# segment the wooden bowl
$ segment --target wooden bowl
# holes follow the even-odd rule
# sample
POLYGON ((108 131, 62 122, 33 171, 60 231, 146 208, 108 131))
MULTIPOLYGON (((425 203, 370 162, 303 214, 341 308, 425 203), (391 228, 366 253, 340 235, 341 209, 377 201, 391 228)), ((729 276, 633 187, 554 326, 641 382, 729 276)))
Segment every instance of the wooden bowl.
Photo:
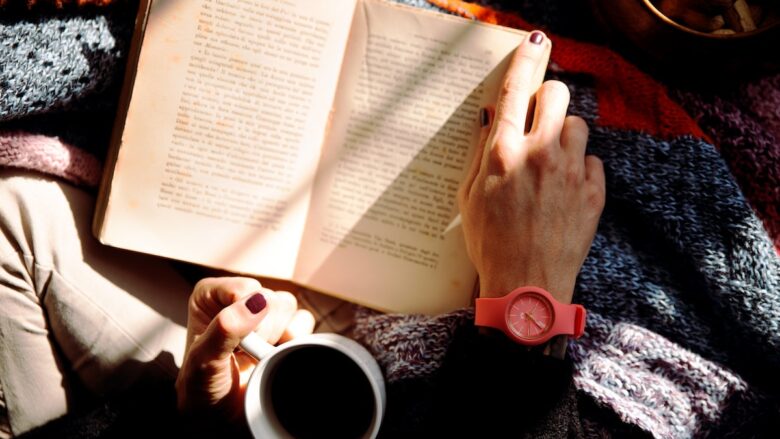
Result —
POLYGON ((677 74, 700 77, 706 75, 705 79, 714 80, 725 75, 748 75, 762 71, 780 71, 780 22, 775 21, 748 32, 740 32, 732 34, 714 34, 697 31, 668 18, 649 0, 590 0, 595 15, 612 37, 627 40, 644 55, 640 61, 652 67, 659 67, 666 70, 671 69, 677 74))

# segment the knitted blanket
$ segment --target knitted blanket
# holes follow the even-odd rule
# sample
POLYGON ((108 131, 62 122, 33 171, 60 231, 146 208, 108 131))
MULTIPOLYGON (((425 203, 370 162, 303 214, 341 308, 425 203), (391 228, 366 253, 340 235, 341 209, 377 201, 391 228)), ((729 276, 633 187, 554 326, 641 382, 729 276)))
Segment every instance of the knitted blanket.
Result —
MULTIPOLYGON (((442 0, 404 0, 418 6, 443 9, 463 16, 525 29, 543 27, 554 42, 549 77, 564 80, 572 91, 571 113, 584 117, 591 126, 590 152, 599 155, 605 163, 608 201, 593 246, 579 279, 575 299, 589 309, 586 336, 570 346, 578 389, 629 422, 661 438, 732 434, 750 435, 773 423, 780 406, 780 382, 772 373, 780 367, 780 219, 777 208, 780 195, 780 74, 768 74, 754 82, 731 82, 723 90, 664 85, 602 44, 598 31, 589 24, 584 3, 550 0, 543 2, 491 2, 489 6, 442 0)), ((0 165, 36 169, 94 190, 110 130, 131 29, 132 1, 105 8, 33 15, 18 13, 0 18, 0 165)), ((359 310, 355 335, 375 352, 389 380, 428 375, 437 368, 454 328, 470 321, 470 309, 438 317, 387 315, 359 310)))

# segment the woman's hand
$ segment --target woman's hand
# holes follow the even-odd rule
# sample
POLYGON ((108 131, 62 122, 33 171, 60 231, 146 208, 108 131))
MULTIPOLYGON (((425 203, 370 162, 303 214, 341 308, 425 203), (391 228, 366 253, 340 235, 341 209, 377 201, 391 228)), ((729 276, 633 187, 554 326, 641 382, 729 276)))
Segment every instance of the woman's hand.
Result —
POLYGON ((242 372, 250 369, 256 362, 243 352, 234 352, 242 338, 254 330, 271 344, 313 332, 314 318, 307 310, 298 310, 296 297, 288 292, 276 292, 266 289, 255 279, 239 277, 204 278, 195 287, 189 300, 188 321, 188 330, 184 360, 176 382, 178 408, 183 413, 201 415, 206 421, 231 422, 241 417, 243 410, 243 395, 246 383, 242 372))
POLYGON ((481 297, 502 296, 521 286, 533 285, 544 288, 564 303, 570 303, 577 275, 590 248, 605 201, 605 182, 602 162, 597 157, 585 154, 589 128, 580 117, 566 116, 569 99, 569 89, 561 82, 547 80, 536 93, 531 81, 544 59, 545 45, 549 44, 543 34, 535 32, 517 48, 506 75, 494 117, 491 110, 483 110, 481 121, 483 126, 482 139, 471 169, 459 191, 459 200, 468 250, 480 276, 481 297), (533 120, 527 125, 527 114, 535 97, 533 120))

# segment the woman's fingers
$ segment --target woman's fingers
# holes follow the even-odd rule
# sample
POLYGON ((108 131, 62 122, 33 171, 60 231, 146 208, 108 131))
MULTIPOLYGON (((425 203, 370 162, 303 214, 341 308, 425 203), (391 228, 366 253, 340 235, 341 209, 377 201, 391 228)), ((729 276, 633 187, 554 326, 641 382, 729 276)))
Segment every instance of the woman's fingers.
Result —
POLYGON ((467 174, 460 187, 459 194, 459 200, 461 203, 465 202, 478 175, 483 158, 488 138, 491 130, 492 122, 494 118, 494 111, 492 107, 486 107, 479 110, 480 138, 480 139, 473 157, 471 165, 467 174))
POLYGON ((585 171, 586 181, 591 183, 602 192, 605 192, 605 181, 604 166, 602 160, 598 157, 594 155, 587 155, 585 158, 585 171))
POLYGON ((243 277, 222 277, 220 278, 207 278, 203 279, 197 283, 190 298, 190 311, 197 311, 202 313, 210 320, 220 312, 224 307, 229 306, 248 294, 262 290, 260 282, 255 279, 243 277))
POLYGON ((188 308, 188 330, 186 348, 188 350, 196 338, 204 332, 212 321, 224 308, 237 302, 248 295, 262 291, 261 283, 254 279, 242 277, 223 277, 219 278, 205 278, 197 283, 189 299, 188 308))
POLYGON ((203 362, 220 361, 232 354, 244 337, 254 330, 268 313, 266 296, 258 292, 247 296, 220 311, 211 322, 204 333, 199 336, 194 342, 190 352, 191 356, 203 362))
POLYGON ((584 161, 589 133, 589 129, 587 123, 581 118, 577 116, 568 116, 564 119, 562 130, 560 134, 560 140, 561 148, 571 161, 584 161))
POLYGON ((561 134, 564 127, 564 123, 570 99, 570 94, 567 86, 559 81, 550 80, 544 83, 540 88, 536 95, 535 114, 530 134, 536 138, 535 144, 553 146, 561 143, 561 134))
POLYGON ((316 321, 312 313, 304 309, 298 309, 288 323, 279 341, 283 343, 301 336, 308 335, 312 333, 314 329, 316 321))
MULTIPOLYGON (((227 335, 235 328, 234 321, 240 320, 240 315, 234 313, 233 307, 240 301, 245 301, 249 294, 261 292, 268 308, 263 314, 265 318, 256 320, 256 326, 252 327, 262 338, 272 344, 276 343, 287 333, 288 338, 298 334, 311 333, 314 325, 314 317, 307 311, 297 313, 297 298, 287 291, 273 291, 265 288, 255 279, 239 277, 232 278, 208 278, 199 282, 191 296, 190 305, 190 316, 198 316, 189 323, 192 335, 189 345, 197 338, 210 331, 209 337, 215 337, 210 343, 224 343, 231 344, 234 340, 227 335), (224 335, 223 340, 219 341, 218 334, 224 335), (293 328, 287 329, 291 323, 293 328)), ((219 348, 215 347, 209 352, 222 352, 219 348)))
POLYGON ((591 209, 591 213, 598 217, 600 216, 604 208, 606 200, 606 191, 604 167, 602 160, 596 156, 588 154, 585 158, 585 180, 588 191, 587 196, 588 205, 591 209))
POLYGON ((536 92, 536 86, 540 81, 540 75, 544 75, 544 70, 541 66, 546 63, 546 46, 550 44, 548 40, 541 31, 533 31, 516 49, 510 63, 499 95, 494 133, 498 135, 513 137, 519 139, 524 134, 530 101, 532 97, 536 92), (500 133, 504 130, 510 133, 500 133))
POLYGON ((293 294, 284 291, 274 292, 266 289, 269 300, 269 315, 260 324, 255 331, 265 340, 269 343, 275 344, 279 341, 287 326, 294 316, 297 309, 297 300, 293 294))

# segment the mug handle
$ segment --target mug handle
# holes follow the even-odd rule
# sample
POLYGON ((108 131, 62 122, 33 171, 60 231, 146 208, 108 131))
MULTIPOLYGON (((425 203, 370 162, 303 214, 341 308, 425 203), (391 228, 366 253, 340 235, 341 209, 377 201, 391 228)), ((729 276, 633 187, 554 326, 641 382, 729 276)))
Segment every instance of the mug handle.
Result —
POLYGON ((274 346, 265 341, 255 332, 249 332, 251 333, 242 339, 239 345, 242 350, 259 361, 267 357, 274 348, 274 346))

